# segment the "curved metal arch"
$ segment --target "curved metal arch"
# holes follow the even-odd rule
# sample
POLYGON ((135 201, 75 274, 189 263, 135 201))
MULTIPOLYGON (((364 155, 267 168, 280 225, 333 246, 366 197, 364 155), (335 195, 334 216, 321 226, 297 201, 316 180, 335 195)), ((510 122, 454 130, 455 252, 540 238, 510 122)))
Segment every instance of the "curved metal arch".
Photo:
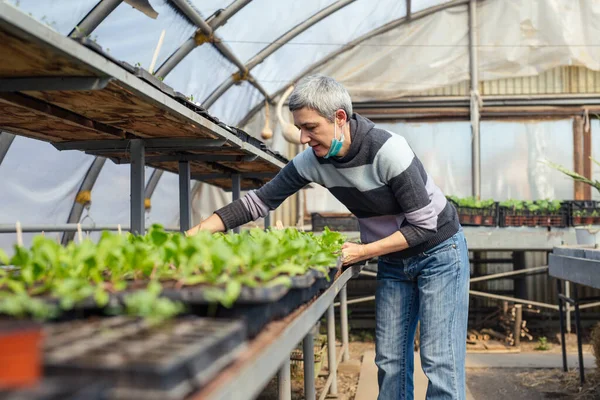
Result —
MULTIPOLYGON (((385 33, 400 26, 423 18, 443 10, 459 6, 468 5, 470 0, 455 0, 450 2, 436 6, 399 18, 372 30, 348 43, 339 49, 330 53, 320 60, 310 65, 297 75, 281 88, 270 96, 274 99, 279 96, 292 84, 339 55, 348 51, 365 41, 374 37, 385 33)), ((252 117, 263 107, 263 103, 259 103, 247 113, 247 115, 237 124, 242 127, 247 124, 252 117)))
MULTIPOLYGON (((325 18, 354 2, 356 0, 339 0, 334 3, 320 10, 282 35, 255 55, 244 67, 247 71, 251 71, 255 67, 261 63, 268 57, 291 40, 325 18)), ((236 81, 236 76, 231 76, 212 92, 203 103, 204 107, 208 108, 216 102, 236 81)))
MULTIPOLYGON (((79 188, 78 193, 86 191, 91 191, 107 159, 103 157, 96 157, 90 166, 79 188)), ((76 196, 68 218, 67 223, 79 223, 82 214, 85 207, 85 204, 78 202, 76 196)), ((61 242, 64 246, 74 238, 75 232, 64 232, 61 242)))
MULTIPOLYGON (((193 36, 189 39, 158 68, 156 75, 164 77, 164 74, 169 72, 188 54, 197 46, 206 42, 210 42, 219 52, 239 69, 237 80, 247 80, 261 92, 265 98, 269 98, 267 91, 251 76, 243 64, 231 50, 214 34, 214 30, 192 6, 185 0, 169 0, 169 2, 176 6, 191 22, 199 28, 193 36)), ((245 4, 234 3, 235 6, 239 11, 245 4)), ((223 23, 227 20, 222 19, 217 22, 223 23)), ((233 15, 230 11, 229 18, 233 15)))

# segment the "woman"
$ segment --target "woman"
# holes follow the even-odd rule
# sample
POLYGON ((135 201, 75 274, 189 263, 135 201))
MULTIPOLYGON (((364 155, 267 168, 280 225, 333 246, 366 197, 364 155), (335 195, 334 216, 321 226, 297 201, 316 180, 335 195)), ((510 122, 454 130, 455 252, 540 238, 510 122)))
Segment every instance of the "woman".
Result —
POLYGON ((193 234, 199 230, 224 231, 262 217, 280 205, 286 198, 312 182, 323 185, 359 219, 362 244, 344 243, 342 252, 345 265, 375 257, 379 257, 378 266, 376 304, 376 360, 381 400, 413 399, 413 343, 417 320, 421 321, 420 352, 423 369, 429 380, 427 399, 465 399, 465 366, 468 305, 469 265, 467 245, 454 208, 435 184, 404 138, 376 127, 373 122, 353 112, 350 96, 343 86, 330 77, 315 75, 301 80, 290 97, 289 106, 296 126, 301 130, 301 142, 311 146, 298 155, 268 184, 221 209, 187 233, 193 234))

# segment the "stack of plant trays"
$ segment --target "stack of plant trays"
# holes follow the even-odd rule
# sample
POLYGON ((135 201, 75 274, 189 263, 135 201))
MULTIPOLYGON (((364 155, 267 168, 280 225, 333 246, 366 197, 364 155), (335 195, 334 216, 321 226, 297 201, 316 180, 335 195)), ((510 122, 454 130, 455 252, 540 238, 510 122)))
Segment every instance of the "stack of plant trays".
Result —
POLYGON ((192 392, 202 387, 237 357, 245 347, 246 329, 241 322, 192 317, 181 318, 155 324, 147 320, 125 317, 114 317, 92 320, 81 320, 47 325, 44 349, 44 364, 46 375, 57 378, 85 377, 105 382, 111 387, 109 395, 110 399, 183 399, 192 392))

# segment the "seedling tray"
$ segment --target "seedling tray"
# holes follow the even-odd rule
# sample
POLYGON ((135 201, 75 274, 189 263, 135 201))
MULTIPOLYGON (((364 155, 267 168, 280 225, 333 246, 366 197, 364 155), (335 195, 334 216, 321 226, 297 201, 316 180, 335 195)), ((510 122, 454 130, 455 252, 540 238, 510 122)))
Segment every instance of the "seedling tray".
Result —
POLYGON ((458 206, 452 203, 455 207, 458 215, 460 224, 464 226, 485 226, 494 227, 498 225, 498 220, 499 216, 498 209, 498 203, 494 203, 493 207, 481 208, 477 208, 458 206))
POLYGON ((208 382, 224 367, 234 360, 245 345, 245 328, 241 322, 188 317, 154 325, 139 319, 117 317, 88 322, 77 321, 48 328, 48 343, 45 349, 45 368, 48 375, 61 377, 82 376, 105 380, 111 384, 111 398, 144 399, 183 399, 191 392, 200 388, 208 382))
POLYGON ((109 400, 109 391, 106 382, 99 381, 95 379, 76 377, 65 378, 49 377, 44 379, 38 384, 35 387, 10 391, 0 390, 0 398, 4 400, 109 400))
POLYGON ((569 201, 570 208, 569 219, 569 226, 600 225, 600 202, 591 200, 580 201, 574 200, 576 201, 569 201))
POLYGON ((569 217, 570 213, 568 203, 563 202, 559 211, 555 214, 539 213, 534 213, 526 209, 517 211, 509 208, 501 207, 500 208, 499 226, 504 227, 517 226, 526 226, 533 227, 537 226, 546 227, 567 227, 569 224, 569 217))

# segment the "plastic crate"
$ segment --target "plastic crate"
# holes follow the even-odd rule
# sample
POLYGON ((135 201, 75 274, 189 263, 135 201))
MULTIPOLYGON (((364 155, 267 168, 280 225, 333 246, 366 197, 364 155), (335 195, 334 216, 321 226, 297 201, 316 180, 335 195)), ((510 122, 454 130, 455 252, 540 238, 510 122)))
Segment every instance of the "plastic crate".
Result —
POLYGON ((499 227, 518 227, 522 226, 535 227, 565 227, 569 226, 570 214, 570 206, 568 202, 564 202, 561 204, 561 208, 556 214, 540 213, 535 213, 525 209, 517 211, 511 208, 499 207, 499 227))
POLYGON ((570 206, 569 221, 569 226, 596 225, 600 225, 600 201, 588 200, 574 200, 568 202, 570 206))
POLYGON ((451 202, 456 209, 459 219, 460 224, 464 226, 483 226, 494 227, 498 225, 499 214, 498 211, 498 204, 496 201, 492 207, 484 208, 475 208, 458 206, 453 202, 451 202))
POLYGON ((323 231, 326 226, 333 231, 353 231, 351 232, 359 231, 359 226, 358 219, 352 214, 337 214, 333 213, 329 214, 321 213, 312 213, 311 216, 313 233, 323 231))

